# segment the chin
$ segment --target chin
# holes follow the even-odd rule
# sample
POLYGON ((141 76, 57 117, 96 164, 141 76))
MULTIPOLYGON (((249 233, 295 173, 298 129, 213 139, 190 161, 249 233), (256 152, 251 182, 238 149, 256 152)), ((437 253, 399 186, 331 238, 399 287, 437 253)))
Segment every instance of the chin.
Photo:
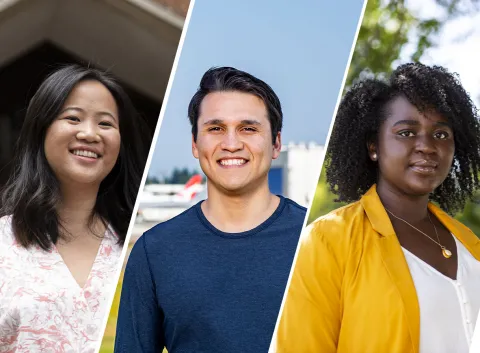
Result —
POLYGON ((423 196, 428 195, 434 192, 435 190, 440 184, 436 183, 427 183, 423 182, 425 183, 413 183, 409 185, 408 184, 408 188, 413 195, 418 196, 423 196))
POLYGON ((249 185, 248 181, 244 180, 232 180, 224 181, 220 180, 215 183, 221 187, 221 189, 222 189, 229 193, 236 194, 238 194, 244 192, 249 186, 249 185))
POLYGON ((241 184, 236 184, 230 183, 228 184, 221 184, 223 189, 227 191, 229 193, 235 194, 239 194, 245 191, 246 188, 244 187, 247 185, 241 184))
POLYGON ((100 184, 104 178, 103 176, 95 175, 81 175, 75 174, 77 175, 71 175, 68 177, 68 181, 78 185, 86 185, 84 186, 91 185, 100 185, 100 184))

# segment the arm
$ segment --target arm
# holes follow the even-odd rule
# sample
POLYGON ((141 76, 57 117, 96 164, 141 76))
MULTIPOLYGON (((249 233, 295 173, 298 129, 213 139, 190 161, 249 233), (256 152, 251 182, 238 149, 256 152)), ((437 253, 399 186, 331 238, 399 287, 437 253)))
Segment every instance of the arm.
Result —
MULTIPOLYGON (((341 324, 341 289, 344 269, 342 263, 346 262, 339 255, 339 244, 335 244, 324 237, 325 228, 331 228, 325 226, 322 221, 317 221, 302 233, 295 266, 292 272, 290 285, 287 292, 284 305, 272 344, 273 351, 278 353, 309 352, 333 353, 337 351, 338 340, 341 324)), ((342 235, 337 233, 333 240, 342 235)))
POLYGON ((163 315, 157 303, 155 284, 152 276, 146 251, 145 236, 142 236, 136 243, 133 248, 126 266, 120 302, 115 344, 115 353, 161 353, 164 347, 164 336, 162 330, 163 315))

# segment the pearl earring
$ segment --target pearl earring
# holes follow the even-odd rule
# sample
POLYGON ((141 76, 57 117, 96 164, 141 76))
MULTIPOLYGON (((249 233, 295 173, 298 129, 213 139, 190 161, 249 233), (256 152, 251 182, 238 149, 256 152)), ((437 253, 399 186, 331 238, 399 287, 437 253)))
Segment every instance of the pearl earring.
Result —
POLYGON ((377 154, 375 153, 373 153, 372 158, 374 161, 377 159, 377 154))

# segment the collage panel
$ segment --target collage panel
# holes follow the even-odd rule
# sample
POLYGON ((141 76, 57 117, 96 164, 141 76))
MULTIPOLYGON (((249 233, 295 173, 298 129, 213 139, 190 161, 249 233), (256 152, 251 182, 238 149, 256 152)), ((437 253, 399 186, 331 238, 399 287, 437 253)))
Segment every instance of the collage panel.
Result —
POLYGON ((354 51, 343 93, 327 143, 325 161, 308 216, 307 227, 302 233, 270 351, 275 352, 363 352, 480 353, 480 323, 478 319, 480 304, 480 214, 479 200, 480 132, 478 109, 480 105, 479 71, 480 12, 475 2, 401 1, 370 0, 367 5, 354 51))
POLYGON ((182 30, 188 0, 175 11, 162 1, 54 0, 25 1, 13 0, 0 2, 0 326, 0 352, 24 352, 93 353, 98 350, 123 258, 123 248, 173 62, 182 30))
POLYGON ((125 267, 122 272, 100 352, 209 352, 267 352, 271 340, 297 244, 323 159, 325 142, 360 18, 363 2, 348 1, 348 5, 304 0, 293 5, 274 1, 234 1, 227 3, 216 0, 207 2, 196 1, 192 8, 178 62, 172 73, 171 90, 167 92, 165 109, 161 114, 162 123, 149 166, 147 179, 137 202, 138 207, 125 267), (115 348, 110 346, 115 333, 115 348))

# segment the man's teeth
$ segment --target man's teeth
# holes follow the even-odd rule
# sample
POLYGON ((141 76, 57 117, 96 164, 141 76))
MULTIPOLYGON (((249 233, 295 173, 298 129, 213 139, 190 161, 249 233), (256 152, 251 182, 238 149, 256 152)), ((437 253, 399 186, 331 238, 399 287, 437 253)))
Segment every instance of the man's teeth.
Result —
POLYGON ((246 163, 246 160, 242 159, 225 159, 227 160, 222 160, 220 161, 221 165, 227 166, 236 165, 242 165, 246 163))
POLYGON ((74 149, 73 154, 80 156, 94 158, 98 158, 98 155, 96 153, 89 151, 79 150, 75 150, 74 149))

